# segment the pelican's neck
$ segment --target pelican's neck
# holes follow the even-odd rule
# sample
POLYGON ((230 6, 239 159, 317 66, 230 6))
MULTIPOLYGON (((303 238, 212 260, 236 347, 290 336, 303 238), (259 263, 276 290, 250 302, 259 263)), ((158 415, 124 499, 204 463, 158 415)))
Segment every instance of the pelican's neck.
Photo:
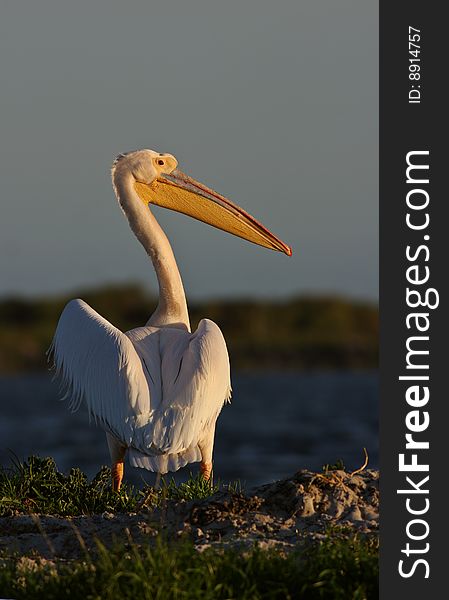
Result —
POLYGON ((131 228, 151 259, 157 276, 159 287, 159 302, 156 310, 146 325, 157 326, 177 325, 190 331, 190 325, 185 294, 181 278, 171 246, 167 237, 150 210, 141 200, 137 194, 134 187, 135 180, 131 173, 123 169, 117 169, 113 174, 113 183, 117 198, 129 222, 131 228))

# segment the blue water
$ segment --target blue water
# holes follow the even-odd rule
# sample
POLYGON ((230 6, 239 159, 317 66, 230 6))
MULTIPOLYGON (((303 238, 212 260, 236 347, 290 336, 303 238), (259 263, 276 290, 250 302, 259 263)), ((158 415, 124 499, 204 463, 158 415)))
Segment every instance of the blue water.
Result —
MULTIPOLYGON (((249 487, 287 476, 302 468, 320 469, 323 464, 342 459, 348 469, 356 469, 363 461, 363 446, 368 449, 371 467, 378 468, 378 376, 376 372, 297 373, 288 372, 234 373, 232 404, 225 406, 218 420, 215 447, 214 475, 225 481, 239 479, 249 487)), ((23 459, 32 454, 54 457, 60 470, 65 471, 77 465, 90 476, 94 475, 102 464, 110 464, 104 432, 93 424, 89 424, 85 408, 73 414, 68 411, 66 403, 57 400, 58 390, 48 373, 33 375, 0 378, 0 464, 7 465, 11 460, 11 451, 23 459)), ((138 484, 143 476, 151 482, 153 478, 144 471, 126 466, 126 479, 138 484)), ((184 479, 190 471, 196 472, 198 465, 192 465, 177 476, 184 479)))

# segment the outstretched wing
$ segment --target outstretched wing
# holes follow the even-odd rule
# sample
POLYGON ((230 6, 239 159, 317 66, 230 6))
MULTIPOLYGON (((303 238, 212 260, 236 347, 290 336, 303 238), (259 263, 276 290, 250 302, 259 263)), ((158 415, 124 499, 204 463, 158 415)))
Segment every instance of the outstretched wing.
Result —
POLYGON ((53 355, 56 370, 66 391, 65 396, 71 400, 71 409, 76 410, 84 398, 90 413, 98 420, 114 435, 124 443, 130 444, 137 420, 141 424, 149 419, 150 409, 150 394, 148 384, 144 374, 141 361, 130 339, 107 321, 82 300, 77 299, 69 302, 61 314, 50 351, 53 355))
POLYGON ((224 403, 230 399, 231 391, 229 359, 223 335, 217 325, 208 319, 202 319, 194 335, 168 328, 161 333, 160 345, 163 388, 162 402, 154 414, 151 436, 153 446, 165 453, 181 453, 200 441, 206 432, 213 426, 224 403))

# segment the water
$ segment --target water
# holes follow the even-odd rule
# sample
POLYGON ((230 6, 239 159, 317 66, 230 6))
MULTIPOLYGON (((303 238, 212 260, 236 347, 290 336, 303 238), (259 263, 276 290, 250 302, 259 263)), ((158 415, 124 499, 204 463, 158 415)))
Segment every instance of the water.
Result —
MULTIPOLYGON (((232 404, 225 406, 218 420, 215 447, 215 475, 226 481, 240 479, 248 487, 287 476, 302 468, 321 470, 322 465, 342 459, 348 469, 357 469, 363 461, 363 446, 368 449, 371 467, 378 467, 378 375, 374 372, 298 373, 284 372, 234 373, 232 404)), ((57 400, 58 392, 48 373, 24 376, 0 378, 0 464, 7 465, 11 460, 11 451, 21 458, 34 454, 54 457, 60 470, 67 471, 73 466, 78 466, 90 476, 94 475, 102 464, 110 464, 104 432, 93 424, 89 425, 85 407, 73 415, 67 409, 67 404, 57 400)), ((127 465, 125 478, 135 483, 141 482, 142 477, 152 482, 153 476, 140 469, 133 469, 127 465)), ((177 479, 186 478, 189 471, 196 472, 198 465, 190 465, 177 475, 177 479)))

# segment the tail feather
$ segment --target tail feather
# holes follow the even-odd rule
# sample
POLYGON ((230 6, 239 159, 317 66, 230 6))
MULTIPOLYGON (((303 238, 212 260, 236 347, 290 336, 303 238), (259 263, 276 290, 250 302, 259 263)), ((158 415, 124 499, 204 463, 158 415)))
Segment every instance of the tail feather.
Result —
POLYGON ((135 467, 144 468, 153 472, 158 472, 162 474, 169 472, 174 472, 188 464, 201 461, 201 451, 196 443, 183 452, 172 454, 163 454, 151 456, 142 453, 131 447, 128 454, 130 464, 135 467))

